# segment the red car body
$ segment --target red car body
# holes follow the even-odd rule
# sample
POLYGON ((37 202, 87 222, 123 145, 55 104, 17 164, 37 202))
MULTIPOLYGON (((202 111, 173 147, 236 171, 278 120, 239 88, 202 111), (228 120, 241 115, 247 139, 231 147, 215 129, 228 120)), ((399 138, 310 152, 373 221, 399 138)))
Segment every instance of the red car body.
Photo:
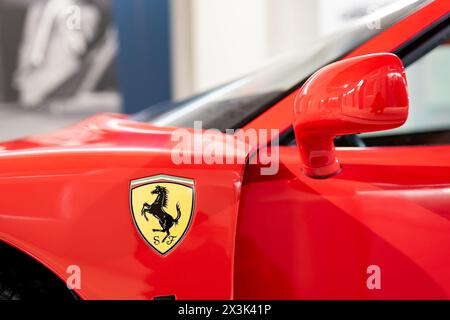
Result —
MULTIPOLYGON (((68 279, 67 266, 76 265, 81 268, 82 286, 74 291, 83 299, 147 299, 174 295, 179 299, 449 299, 450 293, 450 146, 410 147, 370 148, 338 148, 336 152, 344 169, 340 174, 325 180, 310 179, 301 173, 299 152, 296 146, 280 146, 280 171, 274 176, 260 176, 258 164, 174 165, 169 155, 174 143, 170 138, 174 128, 160 128, 127 119, 123 116, 106 114, 91 118, 80 124, 58 132, 0 144, 0 240, 30 255, 63 280, 68 279), (182 243, 170 254, 163 257, 152 251, 139 234, 130 215, 129 189, 131 180, 162 174, 195 179, 195 211, 191 225, 182 243), (378 265, 382 270, 382 290, 369 290, 366 285, 369 265, 378 265)), ((349 53, 345 58, 380 52, 392 52, 449 13, 449 0, 438 0, 426 5, 349 53)), ((246 125, 245 129, 277 129, 283 132, 292 125, 292 110, 299 88, 246 125)), ((249 157, 252 152, 243 152, 242 157, 249 157)))

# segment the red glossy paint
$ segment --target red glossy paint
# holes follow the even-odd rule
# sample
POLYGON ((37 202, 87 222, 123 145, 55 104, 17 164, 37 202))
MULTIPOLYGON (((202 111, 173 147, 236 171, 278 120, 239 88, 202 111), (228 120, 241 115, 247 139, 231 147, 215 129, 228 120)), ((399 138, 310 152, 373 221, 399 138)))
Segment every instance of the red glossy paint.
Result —
MULTIPOLYGON (((280 152, 280 170, 276 176, 260 176, 259 165, 175 165, 169 155, 176 143, 170 139, 174 128, 158 128, 114 115, 101 115, 62 131, 0 144, 0 239, 31 255, 63 279, 68 279, 67 267, 75 264, 82 268, 82 287, 76 292, 84 299, 145 299, 174 294, 180 299, 283 298, 381 299, 400 298, 450 298, 449 252, 450 246, 450 147, 336 149, 344 171, 328 180, 315 180, 301 174, 301 161, 297 147, 281 147, 280 152), (129 197, 130 180, 166 174, 195 180, 195 208, 192 223, 182 243, 163 258, 147 245, 134 225, 130 210, 129 197), (382 290, 369 291, 366 286, 367 268, 371 263, 382 267, 382 290)), ((448 12, 448 0, 436 0, 355 50, 355 55, 379 52, 390 52, 448 12)), ((249 124, 246 128, 271 128, 285 130, 291 125, 296 91, 249 124)), ((245 158, 247 154, 240 149, 235 151, 245 158)), ((224 140, 211 142, 223 146, 224 140)))
POLYGON ((340 166, 335 154, 334 138, 338 136, 391 129, 403 125, 407 118, 409 103, 405 70, 401 61, 398 57, 392 54, 373 54, 343 60, 329 65, 319 70, 302 86, 294 104, 293 127, 302 160, 304 173, 309 176, 317 178, 329 177, 340 172, 340 166))
POLYGON ((0 239, 30 254, 63 279, 68 279, 67 266, 76 265, 81 268, 81 289, 76 292, 84 299, 151 299, 156 296, 176 295, 178 299, 233 299, 233 278, 235 230, 243 165, 174 165, 170 153, 176 143, 170 140, 173 129, 153 127, 147 124, 129 121, 120 116, 102 115, 90 119, 74 127, 51 134, 0 144, 0 239), (130 210, 129 195, 130 180, 166 173, 195 180, 195 211, 191 225, 183 240, 176 248, 163 258, 144 241, 134 225, 130 210))
POLYGON ((341 174, 325 180, 311 179, 301 173, 301 161, 296 147, 280 147, 280 172, 274 176, 260 176, 258 165, 251 165, 247 168, 242 189, 237 235, 235 282, 235 299, 450 299, 450 293, 450 230, 450 154, 448 146, 436 147, 394 148, 337 148, 337 153, 343 168, 341 174), (371 264, 381 267, 381 290, 369 290, 365 284, 369 276, 367 269, 371 264))

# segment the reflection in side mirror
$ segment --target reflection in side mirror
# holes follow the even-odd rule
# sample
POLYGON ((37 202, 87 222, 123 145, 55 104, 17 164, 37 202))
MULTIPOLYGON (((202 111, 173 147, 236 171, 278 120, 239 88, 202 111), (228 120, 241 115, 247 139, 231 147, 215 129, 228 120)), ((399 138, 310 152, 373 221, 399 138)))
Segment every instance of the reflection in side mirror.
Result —
POLYGON ((295 100, 294 109, 294 130, 303 165, 303 170, 306 175, 316 178, 326 178, 337 174, 340 170, 340 165, 335 155, 335 149, 333 139, 337 136, 392 129, 401 126, 407 119, 409 107, 406 76, 402 62, 396 55, 388 53, 381 53, 362 56, 341 61, 328 65, 317 72, 304 84, 295 100))

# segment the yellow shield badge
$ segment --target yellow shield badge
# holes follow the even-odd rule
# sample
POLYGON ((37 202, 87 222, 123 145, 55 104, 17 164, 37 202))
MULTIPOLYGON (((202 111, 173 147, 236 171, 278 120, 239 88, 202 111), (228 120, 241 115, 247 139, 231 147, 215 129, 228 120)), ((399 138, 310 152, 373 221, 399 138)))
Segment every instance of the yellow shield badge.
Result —
POLYGON ((195 185, 193 180, 189 179, 164 175, 155 176, 131 181, 130 186, 130 195, 131 209, 134 222, 138 230, 147 243, 161 255, 165 255, 171 251, 183 238, 187 232, 193 216, 195 198, 194 189, 195 185))

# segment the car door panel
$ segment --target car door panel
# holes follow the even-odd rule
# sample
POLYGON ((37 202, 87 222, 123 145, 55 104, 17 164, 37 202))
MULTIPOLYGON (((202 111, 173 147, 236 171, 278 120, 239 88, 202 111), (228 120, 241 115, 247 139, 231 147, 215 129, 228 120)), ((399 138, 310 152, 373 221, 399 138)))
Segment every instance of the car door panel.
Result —
POLYGON ((280 147, 280 170, 276 176, 260 176, 257 164, 248 167, 243 187, 239 215, 236 253, 235 298, 346 299, 425 299, 450 297, 450 254, 450 146, 435 147, 363 148, 344 148, 337 150, 343 169, 339 175, 329 179, 312 179, 302 175, 298 150, 294 147, 280 147), (379 267, 381 289, 368 289, 367 282, 371 274, 367 269, 373 265, 379 267))

